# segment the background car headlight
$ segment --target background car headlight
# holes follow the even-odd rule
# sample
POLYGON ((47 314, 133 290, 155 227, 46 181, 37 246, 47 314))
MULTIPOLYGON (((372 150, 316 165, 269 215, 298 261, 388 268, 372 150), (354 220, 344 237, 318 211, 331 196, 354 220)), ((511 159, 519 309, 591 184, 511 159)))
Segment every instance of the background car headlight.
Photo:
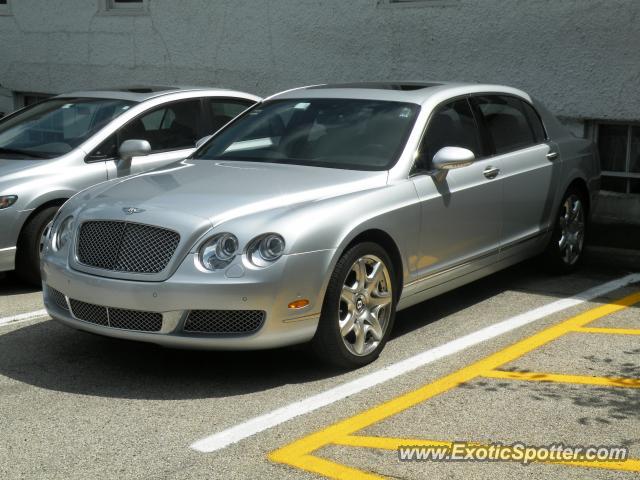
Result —
POLYGON ((223 268, 230 264, 234 259, 238 249, 238 240, 235 235, 228 233, 221 233, 214 236, 201 246, 199 252, 199 257, 201 265, 208 270, 214 270, 223 268))
POLYGON ((73 216, 68 216, 61 222, 57 229, 55 233, 54 243, 55 249, 59 251, 65 247, 69 242, 71 238, 73 229, 73 216))
POLYGON ((17 195, 6 195, 4 196, 0 196, 0 209, 8 208, 16 202, 18 198, 17 195))
POLYGON ((283 255, 285 248, 285 240, 281 235, 273 233, 269 233, 256 238, 249 245, 247 252, 250 262, 256 266, 263 267, 277 260, 283 255))

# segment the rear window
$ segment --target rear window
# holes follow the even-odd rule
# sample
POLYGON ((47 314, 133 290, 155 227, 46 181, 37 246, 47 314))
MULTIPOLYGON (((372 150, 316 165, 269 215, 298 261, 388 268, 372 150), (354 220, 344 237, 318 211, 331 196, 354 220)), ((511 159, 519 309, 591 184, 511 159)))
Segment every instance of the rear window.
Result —
POLYGON ((532 107, 515 97, 496 95, 475 96, 474 101, 481 112, 496 154, 502 154, 534 145, 544 140, 544 130, 537 114, 532 107), (535 117, 535 123, 531 117, 535 117))

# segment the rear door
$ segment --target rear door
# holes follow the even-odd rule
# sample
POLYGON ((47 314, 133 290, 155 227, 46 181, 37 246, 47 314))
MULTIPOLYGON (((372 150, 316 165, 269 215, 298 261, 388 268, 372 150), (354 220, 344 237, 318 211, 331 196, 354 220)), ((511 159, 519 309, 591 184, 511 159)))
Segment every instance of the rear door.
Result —
POLYGON ((431 287, 430 278, 437 284, 476 270, 496 259, 499 251, 502 217, 501 159, 487 158, 480 136, 477 123, 468 100, 464 97, 447 103, 436 109, 429 120, 413 173, 413 181, 421 202, 421 251, 413 266, 419 279, 427 280, 426 288, 431 287), (437 151, 446 146, 466 148, 473 151, 476 157, 475 162, 469 166, 447 171, 445 176, 433 169, 431 162, 437 151))
POLYGON ((545 131, 539 116, 532 105, 519 98, 507 95, 478 95, 472 97, 472 102, 481 119, 493 158, 501 163, 501 172, 504 202, 502 210, 502 223, 501 246, 502 256, 510 256, 529 249, 540 241, 550 226, 551 212, 560 170, 559 153, 553 144, 547 141, 545 131))

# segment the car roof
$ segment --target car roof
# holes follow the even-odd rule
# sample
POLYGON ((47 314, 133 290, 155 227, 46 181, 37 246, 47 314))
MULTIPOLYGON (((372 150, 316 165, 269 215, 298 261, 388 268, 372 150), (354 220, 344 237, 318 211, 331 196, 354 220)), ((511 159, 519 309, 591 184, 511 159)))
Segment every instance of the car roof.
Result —
POLYGON ((272 96, 265 100, 316 98, 341 98, 394 101, 423 104, 435 96, 439 97, 454 96, 475 93, 502 93, 520 96, 530 101, 532 100, 524 91, 508 86, 477 83, 453 82, 437 82, 364 82, 312 85, 285 91, 272 96))
POLYGON ((200 87, 194 86, 154 86, 144 85, 137 86, 131 86, 99 89, 68 92, 57 96, 59 98, 103 98, 125 100, 136 102, 140 102, 166 95, 184 92, 202 92, 218 94, 230 94, 243 93, 228 89, 200 87))

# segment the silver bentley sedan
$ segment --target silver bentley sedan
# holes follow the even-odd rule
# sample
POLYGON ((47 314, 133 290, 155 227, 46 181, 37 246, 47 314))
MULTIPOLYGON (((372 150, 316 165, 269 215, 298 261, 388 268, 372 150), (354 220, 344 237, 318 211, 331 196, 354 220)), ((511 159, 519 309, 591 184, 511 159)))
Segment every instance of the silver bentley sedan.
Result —
POLYGON ((393 328, 395 312, 538 254, 555 271, 571 272, 581 261, 589 216, 599 184, 598 160, 592 142, 574 137, 538 102, 519 89, 493 85, 425 83, 316 85, 287 91, 268 98, 232 121, 187 159, 134 177, 110 180, 72 197, 57 214, 46 242, 42 266, 45 305, 51 316, 64 324, 93 333, 172 346, 210 349, 259 349, 308 342, 322 359, 343 367, 359 367, 378 357, 393 328))
POLYGON ((18 111, 0 120, 0 272, 15 269, 22 279, 40 286, 39 257, 42 237, 60 205, 80 190, 106 180, 150 170, 185 158, 193 152, 197 141, 215 132, 261 98, 246 93, 220 89, 165 87, 124 87, 103 91, 88 91, 63 94, 18 111))

